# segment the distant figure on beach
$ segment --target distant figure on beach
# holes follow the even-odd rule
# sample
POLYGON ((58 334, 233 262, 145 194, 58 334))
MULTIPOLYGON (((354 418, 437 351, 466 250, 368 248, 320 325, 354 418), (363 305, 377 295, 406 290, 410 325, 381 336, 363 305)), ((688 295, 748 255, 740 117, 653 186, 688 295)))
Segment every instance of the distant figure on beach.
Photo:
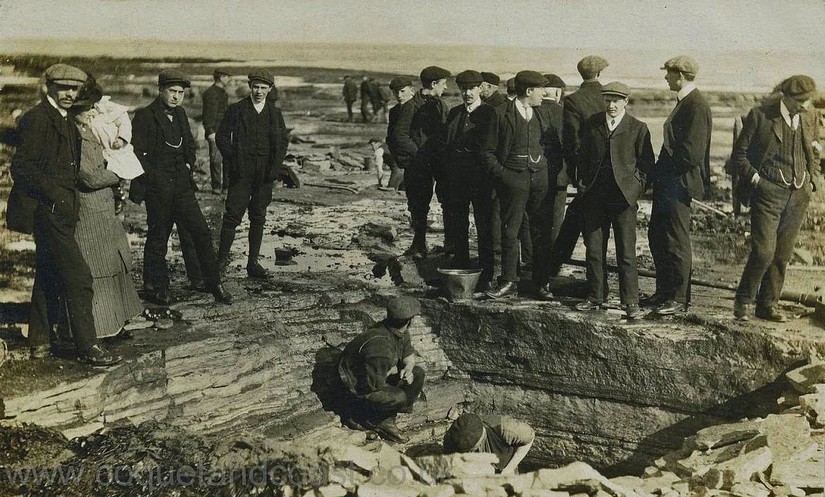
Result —
POLYGON ((372 121, 372 113, 370 107, 373 100, 372 92, 374 90, 369 77, 364 75, 360 87, 360 96, 361 102, 360 106, 362 119, 362 123, 367 123, 372 121))
POLYGON ((368 142, 373 152, 377 178, 379 188, 384 188, 399 189, 403 180, 403 170, 398 167, 394 158, 390 152, 387 144, 376 138, 372 138, 368 142), (385 164, 390 170, 390 175, 385 185, 384 180, 386 173, 384 169, 385 164))
POLYGON ((218 194, 225 193, 228 188, 226 174, 222 166, 222 158, 216 143, 216 134, 224 116, 228 103, 228 97, 226 86, 232 76, 226 71, 219 68, 213 72, 214 83, 202 94, 203 110, 202 122, 208 146, 212 194, 218 194))
POLYGON ((358 99, 358 93, 359 91, 358 86, 350 75, 345 75, 344 81, 342 95, 347 107, 348 121, 350 123, 354 122, 353 107, 354 102, 358 99))
POLYGON ((79 359, 96 366, 108 366, 120 362, 121 358, 112 354, 98 343, 92 307, 94 295, 92 274, 74 237, 79 218, 78 192, 79 168, 81 157, 80 134, 68 115, 81 87, 87 81, 87 74, 78 68, 64 64, 54 64, 45 71, 46 93, 41 102, 23 115, 19 123, 18 146, 11 162, 11 174, 14 181, 9 197, 6 218, 7 227, 11 230, 34 235, 36 254, 35 278, 32 291, 28 341, 32 358, 43 357, 49 354, 61 296, 65 298, 73 338, 79 359))
POLYGON ((274 85, 274 76, 266 69, 253 69, 248 76, 248 84, 251 91, 250 96, 229 106, 216 138, 217 144, 224 158, 224 163, 228 170, 229 187, 225 203, 225 211, 221 227, 218 263, 222 272, 228 266, 236 229, 247 212, 250 224, 248 236, 249 243, 246 270, 249 278, 269 279, 269 272, 259 263, 259 258, 268 207, 272 200, 273 182, 281 173, 289 141, 288 134, 281 111, 266 97, 274 85))

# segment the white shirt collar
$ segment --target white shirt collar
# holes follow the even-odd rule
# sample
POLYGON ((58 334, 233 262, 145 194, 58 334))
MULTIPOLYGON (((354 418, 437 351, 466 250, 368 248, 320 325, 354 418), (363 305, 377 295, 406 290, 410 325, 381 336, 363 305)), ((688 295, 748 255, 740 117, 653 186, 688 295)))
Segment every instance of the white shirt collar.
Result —
POLYGON ((780 113, 787 125, 794 130, 798 128, 800 120, 800 116, 801 115, 797 114, 792 118, 788 109, 784 102, 784 100, 780 100, 780 113))
POLYGON ((47 99, 50 104, 51 105, 60 113, 62 117, 67 117, 68 113, 65 109, 60 108, 55 101, 50 95, 47 95, 47 99))
POLYGON ((474 104, 468 105, 465 104, 465 108, 468 113, 472 113, 475 109, 479 108, 482 102, 480 98, 473 103, 474 104))
POLYGON ((618 116, 612 117, 607 114, 605 114, 606 119, 606 123, 609 131, 614 131, 618 127, 626 113, 624 109, 618 116), (611 127, 611 121, 613 121, 613 125, 611 127))
POLYGON ((531 106, 523 103, 520 99, 516 98, 515 100, 516 108, 522 117, 526 120, 530 120, 533 114, 533 110, 531 106))
POLYGON ((691 92, 696 89, 696 85, 692 82, 687 82, 682 88, 682 89, 677 92, 677 99, 680 101, 686 97, 691 92))
POLYGON ((250 100, 257 113, 259 114, 263 111, 264 107, 266 104, 266 99, 259 104, 257 104, 253 101, 251 97, 250 96, 250 100))

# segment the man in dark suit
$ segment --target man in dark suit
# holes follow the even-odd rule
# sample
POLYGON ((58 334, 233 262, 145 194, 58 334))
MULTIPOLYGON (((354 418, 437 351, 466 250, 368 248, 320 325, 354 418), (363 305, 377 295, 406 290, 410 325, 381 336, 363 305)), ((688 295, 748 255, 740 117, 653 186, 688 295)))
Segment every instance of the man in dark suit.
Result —
POLYGON ((416 105, 419 101, 413 97, 416 95, 410 79, 403 77, 396 77, 389 84, 397 103, 390 109, 388 123, 386 143, 398 167, 404 170, 411 164, 418 150, 418 146, 411 134, 411 125, 413 117, 417 109, 416 105))
POLYGON ((581 129, 581 152, 577 166, 577 176, 584 192, 581 199, 584 223, 583 232, 586 249, 586 266, 589 291, 587 300, 577 305, 577 309, 584 311, 599 309, 606 299, 604 280, 606 276, 606 255, 611 225, 614 231, 617 264, 619 269, 620 300, 629 319, 636 319, 641 313, 639 307, 638 275, 635 250, 637 201, 645 188, 645 175, 653 166, 655 159, 647 126, 626 112, 630 90, 623 83, 611 82, 601 88, 608 110, 590 117, 581 129))
POLYGON ((259 258, 266 217, 266 211, 272 199, 273 183, 281 171, 289 140, 281 111, 271 102, 267 100, 267 95, 274 84, 274 77, 268 70, 254 69, 248 74, 248 83, 251 91, 250 96, 230 106, 218 131, 217 143, 229 169, 229 189, 226 199, 219 246, 219 264, 222 269, 228 265, 236 229, 247 210, 249 219, 247 275, 251 278, 265 279, 269 277, 268 271, 260 265, 259 258))
MULTIPOLYGON (((536 213, 547 192, 548 180, 548 166, 544 151, 548 141, 558 137, 548 114, 540 107, 546 81, 543 75, 534 71, 521 71, 516 75, 515 82, 517 99, 496 109, 496 114, 489 127, 488 142, 483 148, 485 152, 485 161, 488 172, 495 180, 495 185, 500 201, 501 218, 503 226, 502 243, 502 272, 500 285, 486 294, 492 298, 499 298, 517 291, 518 275, 518 234, 526 211, 529 217, 536 213)), ((540 234, 534 232, 534 243, 541 244, 540 234)))
POLYGON ((481 74, 472 70, 460 72, 456 77, 456 83, 460 90, 464 103, 451 108, 446 121, 446 146, 445 177, 448 186, 447 203, 448 221, 451 227, 447 231, 453 237, 452 244, 455 249, 454 268, 469 269, 469 210, 472 203, 478 239, 478 255, 482 273, 477 287, 482 291, 488 290, 493 277, 494 266, 491 224, 492 180, 483 166, 484 154, 481 148, 490 142, 486 138, 490 121, 495 117, 495 109, 481 100, 480 96, 483 80, 481 74))
POLYGON ((186 89, 190 86, 190 79, 179 70, 163 70, 158 77, 159 95, 151 104, 136 111, 132 121, 133 131, 133 147, 146 173, 132 181, 130 197, 134 202, 146 201, 148 230, 144 253, 144 287, 154 292, 153 299, 166 305, 172 301, 169 291, 169 279, 166 256, 169 237, 174 224, 191 235, 206 287, 219 302, 231 303, 232 297, 222 286, 209 227, 196 200, 192 168, 195 162, 195 145, 186 113, 182 106, 186 89))
POLYGON ((342 94, 347 107, 348 121, 350 123, 354 122, 353 111, 353 103, 357 100, 359 91, 358 85, 354 81, 351 76, 347 75, 344 79, 342 94))
POLYGON ((748 320, 755 299, 757 317, 776 322, 784 322, 787 318, 775 307, 783 287, 786 267, 790 258, 813 191, 817 188, 813 178, 820 177, 819 160, 812 144, 818 140, 816 116, 807 110, 816 94, 815 81, 808 76, 795 75, 781 83, 782 99, 755 108, 748 114, 741 132, 733 147, 731 161, 741 179, 751 185, 751 251, 736 293, 734 315, 737 320, 748 320))
POLYGON ((209 154, 210 172, 212 193, 219 194, 226 191, 227 185, 227 180, 222 167, 222 159, 216 143, 216 133, 228 105, 228 95, 226 89, 226 85, 231 77, 229 73, 222 69, 216 69, 213 73, 214 83, 203 93, 202 98, 203 107, 202 112, 202 121, 208 146, 209 154))
POLYGON ((481 72, 481 74, 483 81, 480 87, 481 91, 481 98, 484 103, 495 108, 500 105, 508 102, 506 95, 499 92, 500 78, 497 74, 490 72, 481 72))
POLYGON ((654 197, 648 235, 650 247, 656 268, 656 293, 644 303, 653 306, 658 314, 667 315, 686 310, 690 299, 690 281, 692 269, 692 253, 690 237, 690 206, 692 198, 702 198, 706 189, 705 183, 709 180, 709 159, 712 124, 711 109, 693 81, 699 68, 697 62, 689 56, 678 56, 666 61, 662 69, 668 71, 665 78, 671 90, 677 92, 678 103, 666 120, 664 126, 664 142, 657 162, 651 173, 654 197))
POLYGON ((19 124, 18 145, 10 167, 14 183, 7 210, 7 224, 10 229, 34 235, 36 246, 36 264, 28 338, 33 358, 48 355, 53 327, 59 314, 59 297, 65 297, 72 334, 81 360, 96 366, 114 365, 122 359, 109 352, 97 341, 92 311, 93 291, 91 272, 83 257, 74 237, 79 215, 77 188, 80 153, 80 136, 73 122, 69 120, 67 111, 71 108, 87 75, 77 67, 57 63, 45 71, 47 94, 41 102, 22 116, 19 124))
MULTIPOLYGON (((577 65, 577 69, 583 80, 578 90, 565 97, 563 108, 563 136, 564 162, 567 166, 566 171, 566 179, 578 186, 575 168, 581 153, 581 140, 580 131, 586 120, 595 114, 606 111, 605 102, 601 94, 602 84, 598 81, 602 71, 609 65, 607 60, 597 55, 589 55, 580 60, 577 65)), ((549 270, 550 276, 557 276, 562 265, 570 259, 582 230, 583 221, 580 206, 580 198, 577 197, 568 205, 562 222, 555 234, 549 270)), ((557 189, 562 186, 557 180, 557 189)), ((564 179, 564 175, 559 178, 562 183, 564 179)))
MULTIPOLYGON (((422 89, 413 97, 415 110, 410 126, 410 136, 418 148, 414 158, 405 171, 405 178, 408 208, 414 233, 413 243, 405 253, 417 257, 425 256, 428 252, 426 243, 427 219, 434 189, 438 200, 443 206, 446 200, 446 188, 443 179, 441 162, 442 158, 445 120, 449 109, 441 97, 447 86, 446 78, 450 76, 450 71, 436 66, 430 66, 423 69, 420 74, 422 89)), ((450 252, 451 248, 447 244, 449 237, 447 222, 445 225, 445 251, 450 252)))

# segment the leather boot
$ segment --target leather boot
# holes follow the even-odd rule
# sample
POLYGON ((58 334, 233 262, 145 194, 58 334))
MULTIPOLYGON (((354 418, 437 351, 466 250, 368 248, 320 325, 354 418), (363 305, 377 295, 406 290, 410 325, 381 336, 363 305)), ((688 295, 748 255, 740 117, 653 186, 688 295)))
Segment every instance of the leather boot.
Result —
POLYGON ((268 271, 260 265, 258 261, 263 236, 264 226, 250 226, 248 238, 249 242, 249 253, 247 267, 247 273, 249 278, 264 279, 268 279, 269 275, 268 271))
POLYGON ((224 273, 228 267, 231 247, 234 241, 235 235, 235 229, 224 224, 222 227, 220 235, 219 250, 217 260, 220 272, 224 273))
POLYGON ((404 255, 410 255, 416 258, 421 258, 426 257, 428 251, 426 243, 426 220, 418 221, 413 220, 411 223, 414 231, 414 237, 411 245, 404 253, 404 255))

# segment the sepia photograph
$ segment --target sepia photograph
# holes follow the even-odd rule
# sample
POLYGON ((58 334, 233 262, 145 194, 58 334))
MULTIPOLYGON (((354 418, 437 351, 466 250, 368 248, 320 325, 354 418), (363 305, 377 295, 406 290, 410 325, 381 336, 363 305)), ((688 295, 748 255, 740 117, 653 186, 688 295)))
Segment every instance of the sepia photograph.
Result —
POLYGON ((408 3, 367 0, 0 0, 0 496, 139 497, 825 497, 825 0, 692 0, 416 0, 408 3))

